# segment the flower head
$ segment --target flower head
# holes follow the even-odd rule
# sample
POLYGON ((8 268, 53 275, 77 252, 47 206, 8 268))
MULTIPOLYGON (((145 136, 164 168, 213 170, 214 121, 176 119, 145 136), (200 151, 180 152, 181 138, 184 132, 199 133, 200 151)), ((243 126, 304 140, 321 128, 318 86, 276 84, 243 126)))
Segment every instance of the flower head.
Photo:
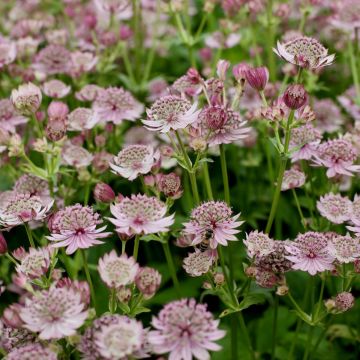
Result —
POLYGON ((291 63, 307 69, 315 69, 329 65, 334 61, 335 55, 328 55, 328 50, 320 43, 316 39, 308 37, 299 37, 295 39, 290 41, 283 44, 279 42, 277 44, 277 48, 273 50, 278 56, 291 63))
POLYGON ((8 227, 16 226, 32 220, 36 220, 40 221, 44 219, 52 206, 53 200, 45 205, 39 196, 33 196, 28 193, 23 194, 19 193, 15 193, 1 205, 0 210, 0 225, 8 227))
POLYGON ((193 210, 191 214, 191 220, 183 225, 185 226, 184 233, 187 234, 195 234, 192 245, 197 245, 203 242, 209 242, 210 248, 215 249, 219 244, 227 247, 227 241, 237 241, 235 235, 241 231, 236 229, 244 222, 236 220, 240 217, 240 213, 232 217, 232 210, 225 202, 219 201, 209 201, 200 205, 193 210))
POLYGON ((73 335, 78 328, 82 326, 88 314, 87 311, 83 311, 84 305, 81 301, 81 295, 70 289, 52 287, 48 290, 45 290, 35 294, 32 298, 25 299, 25 306, 20 312, 20 317, 25 323, 24 327, 34 332, 39 332, 39 338, 44 340, 51 339, 57 339, 73 335))
POLYGON ((129 145, 119 152, 118 155, 113 158, 113 162, 110 162, 110 166, 114 173, 116 173, 127 179, 132 180, 136 179, 140 174, 146 174, 151 171, 152 168, 159 159, 160 155, 159 153, 154 151, 153 147, 148 145, 129 145))
POLYGON ((27 118, 19 114, 16 110, 12 103, 9 99, 1 99, 0 102, 0 129, 4 131, 12 133, 16 133, 16 128, 18 125, 25 124, 28 120, 27 118))
POLYGON ((134 121, 139 118, 142 113, 144 109, 143 105, 136 100, 130 93, 122 88, 108 87, 110 88, 98 90, 96 98, 93 104, 93 109, 96 113, 99 118, 99 121, 104 122, 112 121, 115 124, 120 124, 123 120, 127 120, 134 121))
POLYGON ((88 84, 81 88, 81 90, 75 93, 75 98, 79 100, 80 101, 92 101, 96 100, 97 97, 101 90, 103 90, 100 86, 92 84, 88 84))
POLYGON ((344 122, 344 119, 339 108, 332 100, 328 99, 322 99, 314 102, 312 106, 315 114, 316 120, 316 128, 323 133, 323 132, 332 133, 336 132, 340 129, 344 122))
POLYGON ((194 357, 198 359, 210 359, 209 350, 216 351, 222 349, 214 341, 221 339, 225 336, 225 331, 218 329, 219 321, 213 319, 213 315, 207 311, 206 305, 202 304, 196 304, 195 299, 182 299, 184 300, 174 301, 164 306, 157 317, 153 317, 152 324, 156 330, 150 331, 149 336, 149 342, 153 347, 155 353, 160 354, 170 353, 169 359, 190 360, 194 357))
POLYGON ((50 254, 49 249, 45 248, 41 248, 37 249, 33 248, 30 248, 28 253, 25 256, 21 258, 21 262, 16 268, 17 271, 25 275, 27 278, 32 279, 40 278, 42 275, 46 274, 50 264, 50 254))
POLYGON ((112 250, 111 252, 104 255, 99 261, 98 267, 100 276, 107 286, 111 288, 117 288, 133 283, 138 272, 139 266, 133 257, 129 257, 125 254, 118 256, 115 250, 112 250))
POLYGON ((101 223, 100 215, 94 211, 91 207, 78 204, 69 206, 57 212, 53 217, 50 224, 51 235, 47 237, 49 240, 55 242, 50 246, 55 247, 67 247, 66 252, 68 254, 72 254, 78 249, 84 249, 98 244, 102 244, 102 241, 98 240, 109 236, 112 233, 104 232, 106 225, 97 229, 97 225, 101 223))
POLYGON ((255 230, 246 235, 246 240, 243 241, 247 249, 247 252, 250 257, 256 256, 260 256, 260 257, 268 255, 274 251, 275 245, 274 240, 270 238, 267 234, 255 230))
POLYGON ((167 208, 165 204, 155 197, 151 197, 139 194, 137 195, 131 195, 131 197, 126 197, 119 203, 111 206, 110 211, 115 218, 108 218, 116 227, 116 231, 120 233, 124 233, 128 235, 139 234, 148 234, 168 231, 168 227, 172 225, 174 221, 174 215, 166 216, 167 208))
POLYGON ((93 159, 93 155, 84 148, 80 146, 70 144, 64 148, 62 153, 62 157, 65 163, 76 168, 79 168, 86 167, 91 164, 91 162, 93 159))
POLYGON ((352 308, 355 304, 355 299, 353 295, 349 292, 340 292, 335 298, 335 306, 337 311, 339 312, 343 312, 347 311, 352 308))
POLYGON ((58 360, 58 355, 54 351, 49 348, 45 347, 39 343, 30 343, 26 345, 14 349, 9 353, 7 354, 6 359, 9 360, 30 360, 34 359, 49 360, 58 360))
POLYGON ((19 193, 24 194, 28 193, 32 196, 38 196, 45 203, 51 201, 50 197, 50 193, 47 181, 36 176, 31 174, 24 174, 18 178, 14 185, 13 190, 15 193, 19 193))
POLYGON ((42 94, 39 88, 35 85, 31 83, 19 85, 18 89, 13 89, 11 93, 11 100, 13 105, 17 110, 21 114, 26 116, 34 114, 37 111, 41 104, 42 98, 42 94))
POLYGON ((289 170, 285 171, 283 179, 281 186, 281 191, 285 191, 303 186, 305 183, 306 179, 305 175, 302 171, 295 169, 297 168, 292 168, 289 170))
POLYGON ((6 65, 10 64, 16 59, 17 51, 16 47, 16 43, 11 41, 0 41, 0 69, 1 69, 6 65))
POLYGON ((94 111, 91 109, 79 107, 74 110, 68 115, 67 119, 68 125, 68 129, 72 131, 83 131, 92 129, 98 122, 99 120, 94 111))
POLYGON ((255 67, 257 68, 248 67, 245 72, 245 76, 246 80, 251 87, 259 91, 263 91, 264 90, 269 78, 269 72, 267 68, 265 67, 255 67))
POLYGON ((300 109, 302 107, 306 104, 308 100, 308 96, 306 91, 303 85, 301 84, 293 84, 288 86, 283 95, 282 99, 286 106, 291 109, 294 110, 300 109))
POLYGON ((70 53, 66 48, 60 45, 51 44, 40 50, 35 59, 35 64, 33 65, 35 69, 43 73, 51 75, 52 74, 60 74, 67 73, 69 69, 69 65, 70 53))
POLYGON ((291 254, 285 257, 293 262, 292 268, 296 270, 300 270, 308 272, 310 275, 314 275, 319 272, 322 272, 326 270, 332 270, 334 257, 329 252, 327 235, 317 232, 308 232, 303 234, 299 234, 294 242, 290 242, 284 247, 291 254))
POLYGON ((341 224, 350 219, 351 210, 352 208, 352 204, 348 197, 344 197, 339 194, 328 193, 324 196, 320 197, 320 199, 317 203, 317 208, 322 216, 329 220, 331 222, 335 224, 341 224))
POLYGON ((356 0, 343 0, 341 1, 336 1, 332 8, 333 8, 334 12, 332 19, 330 19, 330 23, 335 27, 346 32, 353 33, 356 29, 360 27, 360 3, 356 0))
POLYGON ((352 144, 348 141, 343 139, 333 139, 319 145, 314 160, 315 164, 320 166, 324 166, 328 168, 326 175, 330 178, 338 175, 342 175, 353 176, 353 172, 360 172, 360 166, 353 164, 358 156, 356 150, 352 144))
POLYGON ((183 261, 183 268, 185 269, 186 273, 193 277, 198 277, 203 275, 207 273, 210 269, 214 262, 214 257, 210 256, 208 251, 201 252, 198 248, 195 252, 189 254, 183 261))
POLYGON ((155 295, 156 292, 159 288, 161 283, 161 275, 156 269, 148 267, 140 268, 136 276, 135 281, 137 287, 139 291, 143 294, 146 299, 148 299, 155 295))
POLYGON ((71 89, 71 86, 66 85, 65 83, 61 81, 56 79, 52 79, 44 83, 42 88, 45 95, 52 98, 56 98, 58 99, 62 98, 66 96, 70 93, 71 89))
POLYGON ((197 106, 197 103, 192 104, 187 100, 176 96, 168 95, 157 100, 147 111, 148 120, 142 120, 146 128, 153 131, 159 131, 163 133, 167 133, 171 130, 175 130, 187 127, 190 124, 194 123, 197 119, 200 110, 196 110, 197 106))
POLYGON ((360 241, 359 237, 353 238, 347 235, 348 236, 342 236, 338 235, 333 237, 329 242, 329 252, 340 264, 353 262, 360 257, 360 241))
POLYGON ((167 174, 158 174, 156 178, 156 184, 159 191, 163 193, 166 197, 169 197, 173 199, 177 199, 182 196, 183 190, 181 184, 181 180, 180 176, 175 173, 171 173, 167 174))

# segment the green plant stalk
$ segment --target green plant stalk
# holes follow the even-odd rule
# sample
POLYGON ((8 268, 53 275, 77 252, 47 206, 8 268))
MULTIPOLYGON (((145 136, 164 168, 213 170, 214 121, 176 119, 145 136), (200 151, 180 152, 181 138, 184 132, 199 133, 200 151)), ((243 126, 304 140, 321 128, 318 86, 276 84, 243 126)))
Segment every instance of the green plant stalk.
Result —
POLYGON ((291 132, 291 126, 294 116, 295 111, 291 109, 287 122, 285 136, 284 152, 281 159, 277 180, 275 192, 273 198, 270 214, 268 220, 265 231, 266 233, 270 233, 271 228, 275 217, 279 201, 281 189, 282 182, 288 159, 287 159, 289 147, 291 132))
POLYGON ((267 23, 268 27, 267 32, 267 39, 266 43, 267 49, 268 62, 269 70, 269 75, 270 79, 272 82, 276 80, 276 67, 274 53, 272 49, 274 45, 274 28, 272 8, 273 6, 273 0, 268 0, 267 5, 267 23))
POLYGON ((140 239, 140 235, 136 235, 135 238, 134 243, 133 256, 135 260, 137 260, 139 248, 140 239))
MULTIPOLYGON (((303 358, 303 360, 307 360, 309 357, 311 346, 311 342, 313 335, 314 326, 310 326, 308 331, 307 342, 305 349, 306 349, 303 358)), ((311 276, 310 280, 310 284, 311 304, 311 309, 315 308, 314 307, 315 299, 315 280, 314 276, 311 276)), ((323 290, 324 283, 322 285, 321 292, 321 296, 322 298, 324 288, 323 290)), ((321 305, 321 304, 319 304, 318 311, 321 305)), ((313 315, 312 317, 312 321, 314 319, 313 315)))
POLYGON ((173 283, 174 287, 178 297, 181 297, 181 291, 180 284, 177 277, 176 271, 171 253, 170 248, 168 243, 164 243, 162 244, 167 263, 168 267, 173 283))
POLYGON ((222 175, 224 190, 224 197, 225 201, 229 206, 230 204, 230 194, 228 178, 227 167, 226 157, 225 153, 225 149, 224 144, 221 144, 220 147, 220 158, 222 175))
POLYGON ((29 242, 32 248, 35 248, 35 244, 33 238, 31 230, 29 227, 28 223, 24 223, 24 225, 27 235, 29 242))
POLYGON ((114 288, 112 288, 110 294, 110 308, 109 310, 111 314, 115 313, 116 297, 116 289, 114 288))
POLYGON ((271 358, 272 360, 275 359, 276 340, 277 334, 277 328, 278 314, 279 302, 279 298, 275 293, 275 298, 274 313, 272 327, 272 339, 271 358))
POLYGON ((244 337, 248 347, 249 353, 250 351, 250 356, 252 360, 255 360, 255 356, 251 342, 251 341, 248 330, 246 326, 242 312, 239 312, 237 313, 240 325, 240 329, 242 330, 243 334, 244 337))
POLYGON ((210 200, 213 200, 213 195, 210 178, 209 173, 208 165, 207 162, 204 162, 203 165, 203 177, 206 190, 207 194, 207 198, 210 200))
POLYGON ((307 229, 306 222, 306 221, 303 214, 298 198, 296 192, 296 191, 293 187, 292 192, 296 205, 297 209, 301 219, 302 224, 305 230, 307 229))
POLYGON ((357 100, 359 103, 360 101, 360 88, 359 77, 354 50, 353 46, 352 41, 350 38, 348 41, 348 54, 349 54, 351 70, 354 84, 356 92, 357 100))
POLYGON ((86 255, 84 249, 79 249, 82 257, 86 278, 90 288, 91 301, 96 313, 96 298, 92 280, 91 277, 87 261, 86 255))

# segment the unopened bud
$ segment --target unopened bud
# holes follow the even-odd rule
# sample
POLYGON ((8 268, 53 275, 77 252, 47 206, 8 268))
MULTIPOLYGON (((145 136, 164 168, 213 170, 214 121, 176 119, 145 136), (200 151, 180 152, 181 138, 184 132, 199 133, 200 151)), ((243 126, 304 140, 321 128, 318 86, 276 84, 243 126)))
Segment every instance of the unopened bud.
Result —
POLYGON ((303 85, 299 84, 295 84, 288 86, 283 96, 283 100, 286 106, 292 110, 296 110, 302 107, 303 106, 307 103, 308 97, 307 93, 303 85))
POLYGON ((254 68, 248 68, 246 72, 245 73, 246 81, 248 82, 251 87, 259 91, 263 91, 264 90, 269 78, 269 73, 267 68, 265 67, 258 67, 254 68))
POLYGON ((95 186, 94 193, 94 197, 97 201, 105 203, 110 203, 114 201, 115 199, 115 194, 113 190, 108 184, 101 182, 95 186))

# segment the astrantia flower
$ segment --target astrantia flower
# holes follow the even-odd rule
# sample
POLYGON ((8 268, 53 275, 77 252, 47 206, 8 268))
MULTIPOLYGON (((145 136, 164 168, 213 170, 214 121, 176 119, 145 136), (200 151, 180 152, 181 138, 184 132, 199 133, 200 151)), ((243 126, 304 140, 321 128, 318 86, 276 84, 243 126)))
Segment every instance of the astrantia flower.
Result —
POLYGON ((320 143, 321 137, 321 133, 310 124, 306 124, 306 125, 293 129, 291 133, 290 145, 291 157, 293 163, 300 160, 308 160, 312 158, 316 153, 317 148, 320 143))
POLYGON ((139 118, 142 113, 144 109, 143 105, 136 100, 130 93, 122 88, 110 87, 109 88, 98 91, 96 98, 93 104, 93 109, 97 114, 101 122, 106 122, 110 121, 116 124, 120 124, 123 120, 127 120, 134 121, 139 118))
POLYGON ((278 56, 291 63, 307 69, 315 69, 329 65, 333 63, 335 56, 334 54, 328 56, 328 50, 320 43, 316 39, 308 37, 299 37, 295 39, 283 44, 278 41, 276 49, 273 49, 278 56))
POLYGON ((245 238, 244 243, 247 249, 247 252, 250 257, 257 256, 265 256, 270 254, 275 249, 275 245, 274 240, 270 238, 267 234, 255 230, 246 235, 246 240, 245 238))
POLYGON ((188 75, 184 75, 179 78, 175 81, 171 87, 172 90, 174 90, 180 94, 178 95, 184 94, 191 97, 198 95, 201 91, 201 86, 198 82, 194 83, 188 75))
POLYGON ((347 235, 348 236, 342 236, 338 235, 333 237, 329 242, 329 252, 340 264, 353 262, 360 257, 360 241, 359 237, 353 238, 347 235))
POLYGON ((99 261, 98 268, 100 276, 107 286, 111 288, 116 288, 130 284, 134 282, 139 266, 133 257, 129 257, 125 254, 118 256, 115 250, 112 250, 111 252, 104 255, 99 261))
POLYGON ((360 196, 357 194, 355 194, 353 201, 351 210, 350 214, 350 218, 351 222, 357 226, 360 226, 360 196))
POLYGON ((346 112, 350 114, 353 118, 354 120, 359 121, 360 121, 360 107, 357 103, 357 94, 355 86, 351 86, 346 92, 337 98, 339 102, 346 112))
POLYGON ((297 168, 292 168, 289 170, 285 171, 283 179, 281 186, 281 191, 285 191, 303 186, 305 183, 306 179, 305 175, 302 171, 295 169, 297 168))
POLYGON ((154 296, 156 292, 159 288, 161 283, 161 275, 156 269, 149 267, 142 267, 138 272, 136 276, 135 281, 136 286, 140 292, 144 295, 145 299, 149 299, 154 296))
POLYGON ((122 360, 128 357, 132 357, 136 355, 136 352, 140 350, 142 345, 144 332, 142 324, 134 319, 129 318, 125 316, 117 316, 117 322, 107 325, 103 325, 95 335, 95 343, 100 354, 106 359, 122 360))
POLYGON ((32 279, 40 278, 42 275, 46 274, 50 264, 50 254, 49 249, 45 248, 33 249, 35 248, 30 248, 28 253, 21 259, 21 263, 16 267, 17 272, 24 274, 27 278, 32 279))
POLYGON ((71 53, 71 59, 70 57, 71 62, 69 68, 69 73, 74 77, 78 77, 84 73, 91 71, 94 68, 98 61, 98 59, 95 55, 90 52, 74 51, 76 52, 71 53))
POLYGON ((241 231, 237 229, 244 221, 237 221, 240 215, 238 214, 232 217, 232 210, 225 202, 219 201, 211 201, 201 204, 192 211, 190 221, 184 224, 185 228, 183 233, 188 234, 195 234, 192 245, 196 245, 205 241, 209 242, 210 248, 215 249, 219 244, 227 247, 227 241, 234 241, 238 240, 235 235, 241 231))
POLYGON ((72 131, 83 131, 92 129, 98 122, 99 120, 94 111, 91 109, 79 107, 74 110, 69 114, 67 118, 68 124, 68 129, 72 131))
POLYGON ((184 300, 174 301, 164 306, 157 317, 153 317, 152 324, 155 330, 149 332, 149 341, 153 348, 155 353, 160 354, 164 354, 169 353, 169 359, 186 360, 191 360, 193 357, 200 360, 210 359, 209 350, 213 351, 217 351, 222 348, 213 341, 221 339, 225 336, 225 331, 218 329, 219 321, 213 319, 213 315, 208 311, 206 305, 202 304, 196 304, 195 299, 182 299, 184 300))
POLYGON ((4 131, 12 133, 16 133, 16 127, 19 125, 26 123, 28 120, 27 118, 19 114, 15 109, 12 103, 9 99, 1 99, 0 102, 0 129, 4 130, 4 131))
POLYGON ((10 227, 19 225, 32 220, 42 220, 46 217, 47 213, 52 206, 53 200, 48 203, 45 206, 43 202, 38 196, 33 196, 28 193, 24 194, 14 194, 1 205, 0 210, 0 225, 6 227, 10 227))
POLYGON ((94 101, 101 90, 104 90, 100 86, 92 84, 88 84, 81 88, 81 90, 75 93, 75 98, 80 101, 90 101, 88 102, 94 101))
POLYGON ((214 257, 210 256, 208 251, 201 252, 199 249, 194 252, 189 254, 183 261, 183 268, 185 269, 186 273, 193 277, 198 277, 203 275, 207 273, 210 269, 214 262, 214 257))
POLYGON ((18 87, 18 89, 13 89, 11 93, 11 101, 13 105, 20 114, 27 116, 34 114, 37 111, 41 104, 42 98, 42 94, 39 88, 35 85, 31 83, 26 83, 28 84, 23 84, 18 87))
POLYGON ((335 298, 335 304, 336 310, 340 312, 344 312, 347 311, 353 307, 355 303, 355 299, 353 295, 349 292, 340 292, 335 298))
POLYGON ((34 332, 39 332, 39 338, 43 340, 52 339, 57 339, 76 334, 76 329, 82 326, 88 314, 84 309, 84 304, 82 303, 80 294, 75 292, 72 289, 51 287, 49 290, 42 291, 37 293, 32 297, 25 300, 25 306, 20 312, 20 317, 25 323, 24 327, 34 332))
POLYGON ((45 347, 39 343, 32 343, 14 349, 9 353, 7 354, 6 359, 9 360, 30 360, 34 359, 45 360, 57 360, 59 355, 49 348, 45 347))
POLYGON ((200 113, 198 121, 194 126, 200 129, 202 136, 207 139, 209 146, 214 146, 222 144, 228 144, 245 138, 249 135, 251 128, 245 126, 247 122, 242 120, 241 115, 237 112, 234 111, 229 108, 225 109, 219 106, 210 106, 204 108, 200 113))
POLYGON ((63 149, 62 157, 66 164, 74 167, 77 168, 85 167, 91 164, 91 162, 93 159, 93 155, 84 148, 82 146, 78 146, 70 144, 63 149))
POLYGON ((16 45, 15 42, 5 41, 4 42, 2 38, 2 41, 0 41, 0 69, 1 69, 6 65, 10 64, 11 63, 15 60, 17 53, 16 45))
POLYGON ((66 48, 60 45, 51 44, 41 50, 40 50, 35 59, 35 62, 33 66, 35 69, 46 74, 58 74, 67 73, 69 69, 69 65, 70 53, 66 48))
POLYGON ((155 197, 150 197, 146 195, 137 194, 139 195, 131 195, 131 197, 126 197, 119 203, 111 206, 110 211, 115 218, 108 218, 116 227, 116 231, 120 233, 124 233, 128 235, 139 234, 148 234, 168 231, 170 226, 174 223, 174 214, 166 217, 167 206, 161 201, 155 197))
POLYGON ((342 1, 337 1, 331 4, 334 11, 333 17, 330 19, 330 23, 335 27, 346 32, 353 33, 356 29, 360 27, 360 3, 356 0, 340 0, 342 1))
POLYGON ((319 272, 333 269, 333 265, 332 265, 334 258, 329 252, 328 245, 328 240, 325 234, 317 232, 308 232, 303 234, 299 234, 294 242, 290 242, 284 247, 291 254, 285 257, 293 262, 292 268, 296 270, 300 270, 308 272, 310 275, 314 275, 319 272))
POLYGON ((59 99, 64 97, 68 95, 71 90, 71 86, 67 86, 64 82, 61 81, 56 79, 53 79, 48 81, 43 84, 43 91, 46 96, 59 99))
POLYGON ((324 166, 328 168, 326 173, 329 178, 333 177, 337 175, 344 175, 353 176, 353 172, 354 173, 360 172, 360 165, 355 165, 353 164, 356 160, 358 156, 354 147, 349 141, 342 139, 333 139, 321 144, 318 148, 314 160, 315 164, 320 166, 324 166))
POLYGON ((129 145, 119 152, 118 155, 113 158, 113 162, 110 162, 110 166, 114 172, 131 181, 135 179, 141 174, 147 174, 155 164, 158 160, 160 155, 158 152, 154 152, 153 146, 141 145, 129 145))
POLYGON ((328 99, 323 99, 315 101, 312 107, 315 114, 316 120, 316 128, 322 132, 326 132, 331 133, 338 131, 344 123, 344 119, 341 113, 339 108, 332 100, 328 99))
POLYGON ((31 174, 23 174, 15 183, 13 189, 14 193, 20 193, 24 194, 28 193, 33 196, 38 196, 43 202, 45 204, 51 201, 50 192, 47 181, 36 176, 31 174))
POLYGON ((197 106, 197 103, 192 104, 187 100, 176 96, 168 95, 170 96, 165 96, 157 100, 151 107, 152 108, 146 110, 148 119, 146 120, 142 120, 148 130, 159 131, 162 133, 166 133, 171 130, 175 130, 183 128, 196 121, 200 110, 196 110, 197 106))
POLYGON ((67 247, 66 252, 68 254, 72 254, 78 249, 84 249, 99 244, 103 243, 100 239, 107 237, 112 234, 109 232, 104 232, 106 226, 95 228, 102 222, 99 214, 94 212, 92 208, 88 206, 83 206, 79 204, 75 205, 69 206, 57 212, 53 217, 50 225, 51 235, 46 237, 51 241, 54 241, 51 247, 67 247))
POLYGON ((329 220, 331 222, 335 224, 341 224, 346 221, 350 219, 352 204, 348 197, 344 197, 339 194, 328 193, 324 196, 320 197, 320 201, 317 201, 317 208, 322 216, 329 220))

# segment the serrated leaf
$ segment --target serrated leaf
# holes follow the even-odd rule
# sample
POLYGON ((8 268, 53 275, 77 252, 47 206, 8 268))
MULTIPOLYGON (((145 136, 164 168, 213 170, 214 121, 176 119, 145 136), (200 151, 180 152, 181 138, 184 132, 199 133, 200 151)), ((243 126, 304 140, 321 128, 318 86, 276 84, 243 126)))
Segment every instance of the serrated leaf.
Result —
POLYGON ((242 310, 246 309, 253 305, 264 303, 266 299, 265 295, 261 293, 253 293, 255 294, 250 294, 246 295, 239 305, 239 309, 242 310))

